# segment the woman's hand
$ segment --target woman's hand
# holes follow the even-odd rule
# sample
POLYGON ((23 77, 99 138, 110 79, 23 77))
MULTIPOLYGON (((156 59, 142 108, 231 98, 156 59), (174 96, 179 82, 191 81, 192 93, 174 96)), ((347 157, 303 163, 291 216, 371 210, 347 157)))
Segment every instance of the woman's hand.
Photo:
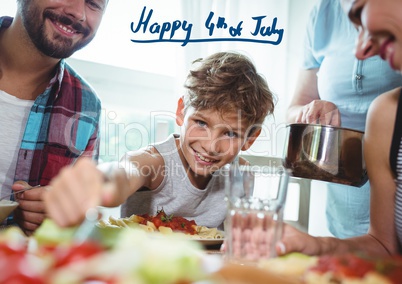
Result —
POLYGON ((308 123, 337 126, 340 126, 341 122, 340 115, 339 111, 336 105, 330 102, 321 100, 313 100, 308 104, 303 107, 302 108, 296 118, 296 123, 308 123))
POLYGON ((321 238, 314 237, 298 230, 295 228, 287 224, 284 224, 284 229, 282 238, 280 242, 276 246, 276 251, 278 256, 284 255, 293 252, 298 252, 309 255, 316 255, 320 254, 320 246, 319 239, 321 238))

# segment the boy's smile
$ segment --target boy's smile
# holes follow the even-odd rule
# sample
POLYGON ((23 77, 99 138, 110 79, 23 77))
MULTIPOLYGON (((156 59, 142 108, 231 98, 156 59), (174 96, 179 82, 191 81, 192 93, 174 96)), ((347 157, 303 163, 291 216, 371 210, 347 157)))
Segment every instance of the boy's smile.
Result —
POLYGON ((202 155, 203 154, 201 154, 197 152, 193 149, 195 153, 197 159, 198 157, 200 161, 201 162, 207 164, 212 164, 218 160, 216 160, 212 159, 202 155))

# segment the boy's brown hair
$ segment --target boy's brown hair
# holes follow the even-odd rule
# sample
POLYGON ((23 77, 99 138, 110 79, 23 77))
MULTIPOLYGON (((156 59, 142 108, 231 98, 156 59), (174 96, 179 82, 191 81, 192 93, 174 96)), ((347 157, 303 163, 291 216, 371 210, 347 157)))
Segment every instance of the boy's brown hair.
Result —
POLYGON ((222 114, 240 112, 241 118, 250 125, 262 124, 266 116, 273 113, 274 109, 274 99, 265 79, 257 72, 255 66, 247 56, 236 52, 219 52, 202 59, 198 59, 193 62, 195 68, 190 71, 184 85, 188 91, 184 98, 184 104, 185 108, 191 106, 198 110, 203 110, 210 109, 218 111, 222 114))

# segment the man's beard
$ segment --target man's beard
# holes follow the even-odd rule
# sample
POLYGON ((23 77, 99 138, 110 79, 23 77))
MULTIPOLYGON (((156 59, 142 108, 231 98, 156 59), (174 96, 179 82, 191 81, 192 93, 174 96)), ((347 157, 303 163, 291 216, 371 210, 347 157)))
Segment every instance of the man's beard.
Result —
POLYGON ((87 28, 82 26, 79 22, 75 22, 70 18, 63 15, 59 15, 50 10, 45 10, 42 15, 38 7, 29 0, 20 0, 19 3, 23 24, 31 40, 39 51, 48 56, 54 58, 68 58, 76 51, 84 47, 93 39, 94 34, 90 35, 90 30, 87 28), (73 45, 72 39, 57 35, 51 38, 45 34, 45 19, 47 18, 54 22, 59 22, 62 24, 70 27, 83 35, 83 39, 73 45))

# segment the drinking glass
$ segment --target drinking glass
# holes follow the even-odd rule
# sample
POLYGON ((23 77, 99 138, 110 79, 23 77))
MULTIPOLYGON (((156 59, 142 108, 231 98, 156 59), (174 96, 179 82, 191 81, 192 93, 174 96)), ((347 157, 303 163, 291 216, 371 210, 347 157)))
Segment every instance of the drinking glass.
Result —
POLYGON ((282 168, 278 168, 255 166, 241 166, 234 163, 224 169, 223 173, 225 182, 226 197, 228 205, 227 217, 225 223, 225 253, 224 257, 226 261, 244 264, 255 264, 260 260, 276 256, 275 244, 281 239, 283 228, 283 220, 284 210, 288 186, 289 175, 287 171, 282 168))

